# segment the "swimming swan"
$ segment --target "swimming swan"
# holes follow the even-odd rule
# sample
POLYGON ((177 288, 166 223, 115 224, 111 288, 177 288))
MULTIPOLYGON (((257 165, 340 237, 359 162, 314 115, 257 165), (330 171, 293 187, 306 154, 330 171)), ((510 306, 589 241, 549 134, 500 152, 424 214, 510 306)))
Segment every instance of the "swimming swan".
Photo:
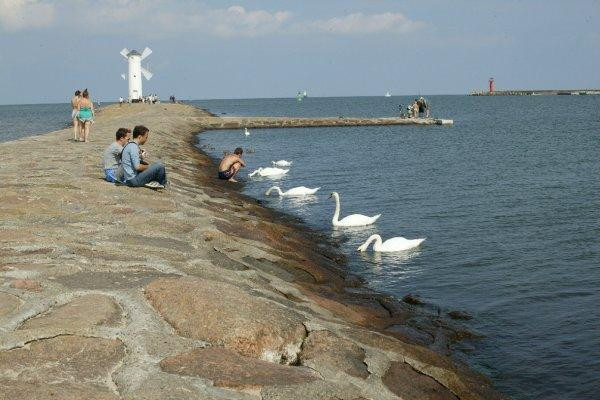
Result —
POLYGON ((340 201, 338 192, 334 192, 329 196, 334 198, 336 203, 336 207, 335 212, 333 216, 332 221, 333 226, 351 227, 354 226, 364 226, 373 224, 382 214, 378 214, 372 217, 367 216, 359 214, 354 214, 347 216, 339 221, 340 207, 340 201))
POLYGON ((251 135, 250 134, 250 132, 247 127, 245 128, 244 129, 244 134, 247 136, 251 135))
POLYGON ((292 165, 292 161, 280 160, 278 161, 272 161, 272 164, 277 167, 289 167, 292 165))
POLYGON ((263 168, 261 167, 254 171, 247 176, 252 177, 257 174, 262 177, 269 176, 277 176, 286 174, 289 170, 290 169, 285 169, 269 167, 263 168))
POLYGON ((357 249, 362 252, 366 251, 372 241, 375 240, 375 243, 372 249, 376 252, 396 252, 403 251, 418 247, 426 239, 424 238, 414 239, 410 240, 403 237, 394 237, 382 242, 382 239, 380 235, 375 234, 370 236, 366 242, 357 249))
POLYGON ((272 191, 277 191, 280 196, 299 196, 312 195, 316 193, 320 188, 320 187, 312 189, 303 186, 297 187, 292 188, 284 192, 277 186, 273 186, 267 190, 266 195, 269 196, 272 191))

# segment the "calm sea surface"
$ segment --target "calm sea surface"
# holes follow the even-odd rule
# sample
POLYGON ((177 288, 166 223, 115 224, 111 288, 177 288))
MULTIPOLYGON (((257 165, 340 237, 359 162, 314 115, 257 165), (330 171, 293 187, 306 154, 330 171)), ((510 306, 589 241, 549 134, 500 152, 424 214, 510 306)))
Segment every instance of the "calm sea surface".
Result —
MULTIPOLYGON (((370 287, 401 296, 410 291, 448 310, 461 309, 475 316, 466 326, 485 336, 467 356, 471 365, 492 377, 497 388, 517 399, 598 399, 600 389, 600 96, 504 97, 431 96, 433 116, 455 119, 452 127, 429 126, 368 127, 255 130, 246 138, 240 130, 205 132, 199 136, 199 145, 215 157, 238 146, 255 151, 244 155, 249 165, 242 175, 247 182, 245 193, 264 200, 264 192, 275 183, 285 190, 295 186, 322 187, 316 197, 304 200, 272 197, 265 204, 301 217, 311 226, 328 233, 341 242, 343 251, 350 256, 349 269, 365 278, 370 287), (355 249, 373 232, 384 237, 428 238, 418 252, 392 255, 360 255, 355 249), (342 216, 352 213, 384 214, 373 228, 332 230, 331 221, 335 203, 327 197, 332 190, 341 193, 342 216), (249 179, 246 173, 280 159, 294 161, 289 173, 281 179, 249 179)), ((399 104, 407 104, 410 98, 358 97, 354 98, 308 98, 299 103, 292 99, 198 101, 193 103, 221 115, 356 116, 394 116, 399 104)))
POLYGON ((71 108, 69 103, 63 104, 16 105, 0 105, 0 142, 12 140, 22 137, 45 133, 51 131, 62 129, 71 125, 71 108))
MULTIPOLYGON (((455 119, 454 127, 418 126, 253 130, 248 138, 240 131, 209 131, 199 135, 199 146, 215 157, 238 146, 255 151, 244 155, 249 165, 241 177, 248 181, 244 192, 265 201, 264 191, 276 183, 285 190, 295 186, 322 187, 315 197, 303 200, 271 198, 265 204, 303 218, 308 225, 334 236, 349 257, 348 269, 364 277, 372 288, 401 296, 409 291, 447 310, 464 310, 475 316, 465 326, 485 336, 466 357, 474 367, 492 377, 497 388, 517 399, 597 399, 600 392, 600 165, 600 96, 504 97, 430 96, 434 116, 455 119), (417 252, 392 255, 357 254, 356 249, 371 233, 380 233, 384 239, 395 236, 428 238, 417 252), (332 230, 331 223, 335 203, 327 197, 332 190, 341 193, 342 217, 351 213, 383 214, 375 226, 369 228, 332 230), (248 172, 279 159, 294 161, 289 173, 280 180, 246 178, 248 172)), ((408 104, 409 97, 308 98, 299 104, 295 99, 216 100, 191 102, 220 115, 307 116, 390 116, 396 114, 398 104, 408 104)), ((0 142, 65 127, 70 119, 68 104, 0 106, 0 142)))

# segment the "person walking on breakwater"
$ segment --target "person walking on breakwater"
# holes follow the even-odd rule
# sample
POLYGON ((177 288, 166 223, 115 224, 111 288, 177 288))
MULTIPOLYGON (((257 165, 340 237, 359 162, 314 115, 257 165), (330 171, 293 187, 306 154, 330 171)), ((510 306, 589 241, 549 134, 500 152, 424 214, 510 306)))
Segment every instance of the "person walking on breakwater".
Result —
POLYGON ((79 142, 80 136, 80 129, 79 122, 77 116, 79 106, 79 102, 81 97, 81 90, 76 90, 71 100, 71 105, 72 109, 71 118, 73 123, 74 135, 74 140, 79 142))
POLYGON ((82 140, 86 142, 90 142, 89 141, 90 128, 93 121, 94 115, 94 110, 92 101, 89 98, 89 93, 86 88, 81 95, 81 98, 78 103, 78 109, 77 118, 80 124, 80 141, 82 140), (84 139, 81 139, 82 135, 84 139))
POLYGON ((418 101, 416 98, 411 105, 412 118, 418 118, 419 116, 419 108, 418 101))
POLYGON ((139 187, 144 186, 155 189, 163 189, 167 183, 165 166, 160 162, 155 162, 149 165, 141 162, 140 155, 141 151, 139 146, 147 142, 149 135, 149 129, 142 125, 134 126, 132 137, 133 135, 133 140, 129 142, 125 145, 121 154, 121 161, 124 173, 124 180, 127 185, 131 187, 139 187))
POLYGON ((421 96, 417 101, 417 102, 419 109, 419 115, 420 117, 423 113, 426 118, 429 118, 430 114, 430 110, 429 105, 425 98, 421 96))
POLYGON ((224 180, 231 182, 237 182, 234 177, 242 167, 247 166, 241 157, 243 153, 243 149, 239 147, 235 149, 233 154, 226 154, 221 161, 218 170, 218 178, 224 180))
POLYGON ((114 183, 123 179, 122 168, 119 168, 121 164, 121 155, 124 145, 129 142, 131 130, 127 128, 119 128, 116 133, 116 141, 112 143, 104 150, 103 163, 105 178, 108 182, 114 183))

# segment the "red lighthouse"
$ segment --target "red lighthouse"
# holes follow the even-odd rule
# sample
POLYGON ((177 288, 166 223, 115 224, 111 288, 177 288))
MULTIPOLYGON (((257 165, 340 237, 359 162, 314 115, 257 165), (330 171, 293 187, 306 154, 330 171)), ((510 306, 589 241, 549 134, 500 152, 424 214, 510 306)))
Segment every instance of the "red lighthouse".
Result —
POLYGON ((492 77, 490 78, 489 79, 489 93, 492 94, 493 94, 494 90, 494 78, 492 77))

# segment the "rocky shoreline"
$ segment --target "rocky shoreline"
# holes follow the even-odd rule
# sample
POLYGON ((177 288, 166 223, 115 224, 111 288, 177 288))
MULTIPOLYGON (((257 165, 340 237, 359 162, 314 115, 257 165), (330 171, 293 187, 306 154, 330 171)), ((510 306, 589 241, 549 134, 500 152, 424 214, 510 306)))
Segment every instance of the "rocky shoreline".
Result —
POLYGON ((504 399, 481 377, 442 354, 464 334, 441 319, 414 306, 362 288, 358 279, 343 273, 344 259, 331 246, 317 246, 314 232, 238 193, 235 186, 215 180, 212 160, 194 148, 195 134, 215 122, 211 114, 189 106, 165 104, 150 106, 143 104, 103 109, 93 127, 91 144, 72 142, 70 129, 0 144, 0 214, 0 399, 429 399, 504 399), (102 181, 101 151, 112 141, 117 127, 144 124, 152 130, 147 148, 152 158, 163 160, 172 186, 164 192, 115 186, 102 181))

